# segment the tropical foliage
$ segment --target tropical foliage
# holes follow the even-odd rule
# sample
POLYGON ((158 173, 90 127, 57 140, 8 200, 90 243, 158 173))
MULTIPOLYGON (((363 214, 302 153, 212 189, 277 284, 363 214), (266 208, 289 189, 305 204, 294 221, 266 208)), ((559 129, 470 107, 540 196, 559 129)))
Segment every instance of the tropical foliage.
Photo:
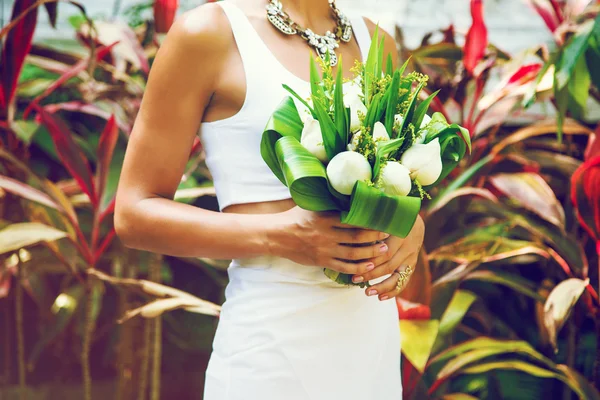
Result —
MULTIPOLYGON (((433 199, 422 212, 427 224, 426 244, 415 273, 398 304, 402 335, 404 391, 406 399, 522 399, 563 397, 600 398, 600 312, 599 291, 600 211, 600 129, 586 119, 586 105, 598 100, 598 65, 600 33, 598 6, 587 1, 529 0, 553 34, 553 41, 530 51, 535 60, 524 64, 488 42, 481 0, 471 0, 472 25, 461 46, 452 26, 444 30, 438 43, 428 35, 418 49, 408 49, 400 42, 404 61, 410 57, 408 68, 431 76, 423 98, 440 89, 430 108, 471 131, 472 153, 453 171, 447 184, 432 191, 433 199), (556 111, 556 117, 541 117, 534 106, 543 104, 556 111), (492 76, 502 77, 495 86, 489 85, 492 76)), ((92 377, 117 379, 115 398, 158 398, 161 391, 175 397, 177 388, 161 387, 161 372, 181 371, 190 353, 195 366, 207 355, 226 277, 222 264, 209 260, 166 258, 127 249, 115 239, 113 222, 114 194, 127 141, 162 34, 172 23, 178 1, 158 0, 154 3, 155 21, 140 20, 134 9, 130 25, 89 18, 80 3, 49 0, 16 0, 10 22, 0 31, 2 42, 0 63, 0 304, 6 317, 0 326, 3 383, 17 385, 23 398, 31 398, 36 386, 80 372, 85 398, 92 398, 92 377), (67 6, 81 15, 70 19, 77 41, 32 41, 37 19, 49 17, 53 24, 67 6), (40 366, 47 363, 55 367, 50 375, 40 366)), ((176 199, 212 209, 216 206, 200 143, 195 141, 176 199)))

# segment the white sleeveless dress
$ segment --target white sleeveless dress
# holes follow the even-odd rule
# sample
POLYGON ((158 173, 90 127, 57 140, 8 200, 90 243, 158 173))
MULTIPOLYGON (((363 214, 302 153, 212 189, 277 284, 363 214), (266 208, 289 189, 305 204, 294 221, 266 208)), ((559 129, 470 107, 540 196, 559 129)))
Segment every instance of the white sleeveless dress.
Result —
MULTIPOLYGON (((228 270, 229 280, 206 375, 204 400, 400 400, 402 396, 400 368, 400 336, 397 310, 394 300, 380 302, 376 296, 367 297, 363 289, 338 285, 324 276, 322 268, 302 266, 286 259, 271 257, 233 260, 228 270)), ((287 93, 280 85, 285 83, 303 94, 308 94, 309 84, 291 73, 274 57, 241 10, 229 1, 219 2, 228 18, 245 70, 247 86, 246 98, 241 110, 233 116, 222 120, 202 123, 199 134, 206 153, 206 163, 213 177, 220 210, 229 205, 291 198, 289 190, 279 181, 260 157, 260 143, 262 132, 271 114, 287 93)), ((352 18, 353 30, 365 60, 370 42, 370 36, 364 18, 352 18)))

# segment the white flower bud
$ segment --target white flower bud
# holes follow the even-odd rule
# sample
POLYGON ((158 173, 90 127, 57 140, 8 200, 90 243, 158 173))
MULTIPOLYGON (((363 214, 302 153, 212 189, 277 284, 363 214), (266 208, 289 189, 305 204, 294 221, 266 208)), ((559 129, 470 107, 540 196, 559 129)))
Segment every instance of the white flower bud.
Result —
MULTIPOLYGON (((419 131, 425 127, 431 122, 431 118, 429 115, 425 114, 423 118, 422 122, 419 128, 419 131)), ((396 114, 394 119, 397 124, 402 124, 404 119, 402 115, 398 114, 396 114)), ((424 142, 426 134, 420 134, 415 141, 415 143, 421 144, 424 142)))
POLYGON ((359 85, 349 85, 348 89, 345 91, 343 101, 345 106, 350 108, 351 121, 350 122, 350 131, 355 132, 360 129, 361 124, 359 117, 359 112, 366 116, 367 112, 367 109, 360 97, 361 91, 359 85))
POLYGON ((373 141, 377 143, 377 142, 381 141, 382 142, 389 141, 390 139, 389 135, 385 127, 382 123, 378 121, 374 125, 373 133, 372 138, 373 136, 373 141))
POLYGON ((327 154, 324 146, 322 134, 319 122, 310 116, 308 116, 304 125, 301 136, 301 143, 307 150, 321 161, 325 164, 328 160, 327 154))
POLYGON ((410 170, 410 175, 413 180, 417 180, 421 185, 426 186, 435 183, 441 174, 442 169, 441 150, 438 138, 437 138, 426 144, 415 144, 405 151, 400 160, 401 164, 410 170))
POLYGON ((367 159, 362 154, 352 151, 346 151, 338 154, 330 161, 327 167, 327 175, 330 183, 335 190, 344 195, 350 195, 357 181, 366 181, 372 179, 372 171, 371 166, 367 159))
POLYGON ((406 196, 410 192, 412 185, 409 169, 397 162, 390 161, 385 164, 380 173, 380 176, 377 182, 377 186, 385 193, 389 195, 406 196))

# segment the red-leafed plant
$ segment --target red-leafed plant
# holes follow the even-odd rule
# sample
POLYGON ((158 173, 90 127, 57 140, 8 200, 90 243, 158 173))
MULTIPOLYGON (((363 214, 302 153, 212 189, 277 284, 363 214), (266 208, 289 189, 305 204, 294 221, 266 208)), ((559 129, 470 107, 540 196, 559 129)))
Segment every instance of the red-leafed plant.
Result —
POLYGON ((179 6, 179 0, 154 0, 154 4, 153 7, 154 13, 155 29, 157 33, 164 33, 168 32, 174 21, 177 10, 179 6))
MULTIPOLYGON (((521 110, 522 101, 536 92, 535 100, 554 99, 551 92, 553 76, 542 62, 514 66, 510 56, 487 42, 481 2, 471 1, 472 24, 466 36, 464 47, 458 46, 453 27, 443 30, 441 42, 432 43, 429 34, 418 49, 406 52, 414 69, 430 75, 429 92, 442 89, 431 108, 444 114, 449 120, 469 127, 472 134, 473 152, 423 213, 426 224, 426 261, 421 261, 403 297, 431 308, 431 318, 421 321, 401 321, 404 348, 405 399, 442 398, 451 388, 462 393, 455 378, 462 376, 466 392, 470 375, 485 389, 468 392, 478 397, 494 394, 501 398, 510 398, 513 387, 515 396, 527 386, 531 398, 550 396, 541 382, 542 376, 551 376, 565 383, 564 390, 576 392, 581 398, 600 399, 600 394, 580 374, 583 370, 570 355, 581 349, 572 344, 560 353, 558 346, 594 332, 574 330, 575 322, 568 318, 574 308, 579 320, 589 318, 600 304, 596 288, 589 284, 588 251, 580 245, 580 236, 573 233, 573 220, 567 217, 569 196, 564 187, 580 163, 582 145, 593 132, 584 125, 568 119, 563 126, 568 143, 559 143, 554 136, 560 129, 556 122, 521 110), (516 130, 505 125, 516 114, 533 122, 516 130), (521 385, 511 378, 516 370, 532 377, 521 385), (488 80, 493 71, 501 80, 490 90, 488 80), (540 270, 545 278, 540 281, 527 270, 540 270), (569 326, 567 339, 560 335, 563 326, 569 326), (523 315, 528 315, 530 323, 522 324, 523 315), (411 348, 415 341, 428 344, 411 348), (493 372, 494 378, 485 378, 485 372, 493 372), (542 363, 531 363, 532 358, 542 363)), ((399 315, 411 318, 410 308, 399 303, 399 315)), ((566 78, 573 78, 571 69, 566 78)))

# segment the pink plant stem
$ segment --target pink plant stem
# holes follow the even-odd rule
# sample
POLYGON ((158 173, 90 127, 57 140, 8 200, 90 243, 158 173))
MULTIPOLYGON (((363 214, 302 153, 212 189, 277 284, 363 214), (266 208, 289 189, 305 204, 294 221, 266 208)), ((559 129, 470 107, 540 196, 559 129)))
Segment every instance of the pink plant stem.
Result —
POLYGON ((481 95, 484 86, 481 82, 480 78, 476 78, 476 90, 473 97, 473 101, 470 107, 469 115, 468 116, 466 122, 466 128, 470 131, 474 131, 475 124, 473 123, 472 122, 473 117, 478 100, 481 95))

